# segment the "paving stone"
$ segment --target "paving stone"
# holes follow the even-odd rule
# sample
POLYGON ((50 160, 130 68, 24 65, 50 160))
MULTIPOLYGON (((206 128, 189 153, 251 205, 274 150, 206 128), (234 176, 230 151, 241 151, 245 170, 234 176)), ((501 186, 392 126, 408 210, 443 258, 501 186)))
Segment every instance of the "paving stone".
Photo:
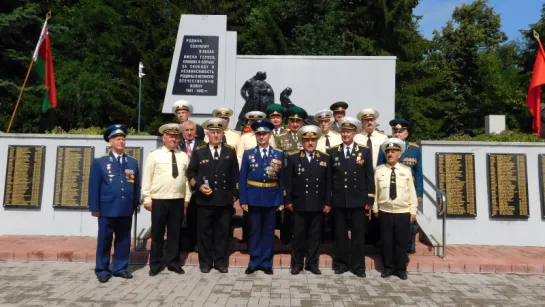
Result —
POLYGON ((489 274, 471 274, 427 272, 411 272, 408 280, 403 281, 394 276, 382 279, 379 272, 371 271, 365 279, 358 278, 351 274, 335 275, 328 269, 322 269, 325 275, 317 276, 307 272, 292 277, 288 268, 278 268, 272 277, 259 272, 250 276, 244 275, 244 268, 231 268, 228 274, 221 274, 215 271, 208 274, 201 274, 197 267, 187 267, 185 275, 178 275, 165 270, 155 277, 148 277, 148 268, 144 266, 129 266, 135 279, 127 280, 113 277, 107 284, 98 283, 93 272, 93 263, 55 262, 0 262, 0 306, 114 306, 119 307, 142 306, 334 306, 541 306, 545 300, 545 275, 489 274))

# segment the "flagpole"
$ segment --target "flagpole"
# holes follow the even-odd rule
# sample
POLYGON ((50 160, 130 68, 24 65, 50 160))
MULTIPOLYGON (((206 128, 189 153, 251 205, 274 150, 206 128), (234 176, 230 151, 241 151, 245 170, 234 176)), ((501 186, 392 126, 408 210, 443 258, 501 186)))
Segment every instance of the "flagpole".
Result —
POLYGON ((139 78, 139 94, 138 111, 138 132, 140 132, 141 112, 141 108, 142 92, 142 80, 143 79, 139 78))
POLYGON ((145 75, 143 72, 144 67, 142 62, 139 62, 139 70, 138 74, 139 80, 139 92, 138 111, 138 132, 140 132, 141 111, 142 89, 142 79, 145 75))
MULTIPOLYGON (((25 77, 20 93, 13 112, 7 129, 7 133, 9 133, 17 110, 21 100, 28 78, 34 62, 34 55, 31 59, 28 70, 25 77)), ((46 14, 46 18, 44 23, 44 27, 49 19, 51 18, 51 11, 50 11, 46 14)))
MULTIPOLYGON (((540 125, 541 119, 541 106, 537 104, 534 116, 534 120, 538 123, 538 131, 536 131, 537 136, 542 138, 545 137, 545 136, 541 135, 541 123, 540 125)), ((537 42, 538 48, 537 52, 537 56, 538 58, 540 56, 540 52, 545 58, 545 51, 542 44, 540 40, 540 37, 537 31, 534 28, 533 33, 533 35, 537 42)), ((537 58, 536 57, 536 62, 537 60, 537 58)))

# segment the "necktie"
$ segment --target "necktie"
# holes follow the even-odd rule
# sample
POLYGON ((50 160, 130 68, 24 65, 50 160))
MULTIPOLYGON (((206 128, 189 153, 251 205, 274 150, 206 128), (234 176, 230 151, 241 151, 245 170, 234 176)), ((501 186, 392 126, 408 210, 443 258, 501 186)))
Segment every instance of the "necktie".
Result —
POLYGON ((326 139, 326 149, 329 149, 330 148, 330 144, 329 137, 326 133, 325 137, 326 139))
POLYGON ((279 131, 280 130, 276 129, 274 131, 275 135, 278 135, 279 131))
POLYGON ((312 162, 314 158, 314 153, 310 153, 309 156, 309 162, 312 162))
POLYGON ((173 178, 177 178, 179 174, 178 171, 177 163, 175 155, 174 150, 171 150, 172 164, 172 174, 173 178))
POLYGON ((394 200, 397 197, 396 182, 395 167, 392 167, 390 186, 390 199, 394 200))
POLYGON ((122 158, 120 154, 117 158, 117 162, 121 165, 122 165, 122 158))
POLYGON ((368 134, 368 137, 367 144, 366 144, 369 149, 371 157, 373 157, 373 150, 371 138, 371 134, 368 134))
POLYGON ((346 157, 344 158, 348 159, 350 156, 350 147, 348 147, 350 146, 346 147, 346 157))
POLYGON ((189 159, 191 159, 192 151, 191 145, 191 141, 186 141, 186 152, 187 154, 189 159))
POLYGON ((267 153, 267 149, 264 148, 263 151, 263 159, 266 160, 268 158, 267 153))
POLYGON ((214 151, 215 149, 214 156, 214 160, 218 160, 219 158, 218 150, 218 146, 214 146, 214 151))

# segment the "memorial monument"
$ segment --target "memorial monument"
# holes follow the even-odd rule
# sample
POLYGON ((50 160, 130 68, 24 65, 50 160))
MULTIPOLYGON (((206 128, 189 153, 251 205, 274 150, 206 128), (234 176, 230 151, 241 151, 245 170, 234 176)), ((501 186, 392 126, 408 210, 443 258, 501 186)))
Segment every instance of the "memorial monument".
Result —
POLYGON ((254 111, 258 111, 265 112, 267 106, 274 103, 274 91, 271 85, 266 80, 267 76, 266 72, 258 71, 255 75, 246 81, 240 90, 240 94, 245 102, 240 113, 239 112, 238 121, 236 127, 237 130, 242 131, 247 123, 245 116, 247 112, 254 111))

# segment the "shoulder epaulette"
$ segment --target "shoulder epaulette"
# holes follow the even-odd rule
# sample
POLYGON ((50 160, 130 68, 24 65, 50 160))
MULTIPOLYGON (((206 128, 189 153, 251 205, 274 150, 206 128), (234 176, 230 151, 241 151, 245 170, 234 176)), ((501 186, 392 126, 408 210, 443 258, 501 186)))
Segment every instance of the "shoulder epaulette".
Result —
POLYGON ((157 148, 152 150, 151 152, 153 152, 161 149, 163 147, 159 147, 157 148))
POLYGON ((317 150, 318 152, 327 156, 329 156, 329 154, 327 152, 323 151, 317 150))
POLYGON ((110 153, 105 153, 107 154, 104 154, 98 157, 98 158, 102 158, 110 155, 108 154, 110 153))
POLYGON ((409 142, 410 145, 415 147, 419 147, 419 145, 417 143, 409 142))
POLYGON ((275 136, 277 136, 277 137, 286 135, 286 134, 290 131, 286 130, 282 132, 275 136))
POLYGON ((300 150, 294 150, 290 152, 288 152, 288 155, 291 155, 289 156, 294 155, 300 153, 300 150))
POLYGON ((338 147, 342 146, 342 144, 340 144, 330 147, 330 149, 336 148, 340 148, 338 147))
POLYGON ((407 170, 412 171, 410 167, 401 163, 398 164, 400 164, 402 168, 406 168, 407 170))
POLYGON ((236 149, 234 147, 226 143, 221 146, 224 146, 231 149, 236 149))
POLYGON ((376 171, 382 168, 385 168, 387 166, 384 164, 380 164, 382 165, 377 166, 375 170, 376 171))
POLYGON ((206 144, 203 144, 197 147, 197 149, 203 149, 207 147, 208 145, 208 143, 204 143, 206 144))
POLYGON ((366 145, 358 143, 355 144, 358 145, 360 147, 364 148, 368 148, 366 145))

